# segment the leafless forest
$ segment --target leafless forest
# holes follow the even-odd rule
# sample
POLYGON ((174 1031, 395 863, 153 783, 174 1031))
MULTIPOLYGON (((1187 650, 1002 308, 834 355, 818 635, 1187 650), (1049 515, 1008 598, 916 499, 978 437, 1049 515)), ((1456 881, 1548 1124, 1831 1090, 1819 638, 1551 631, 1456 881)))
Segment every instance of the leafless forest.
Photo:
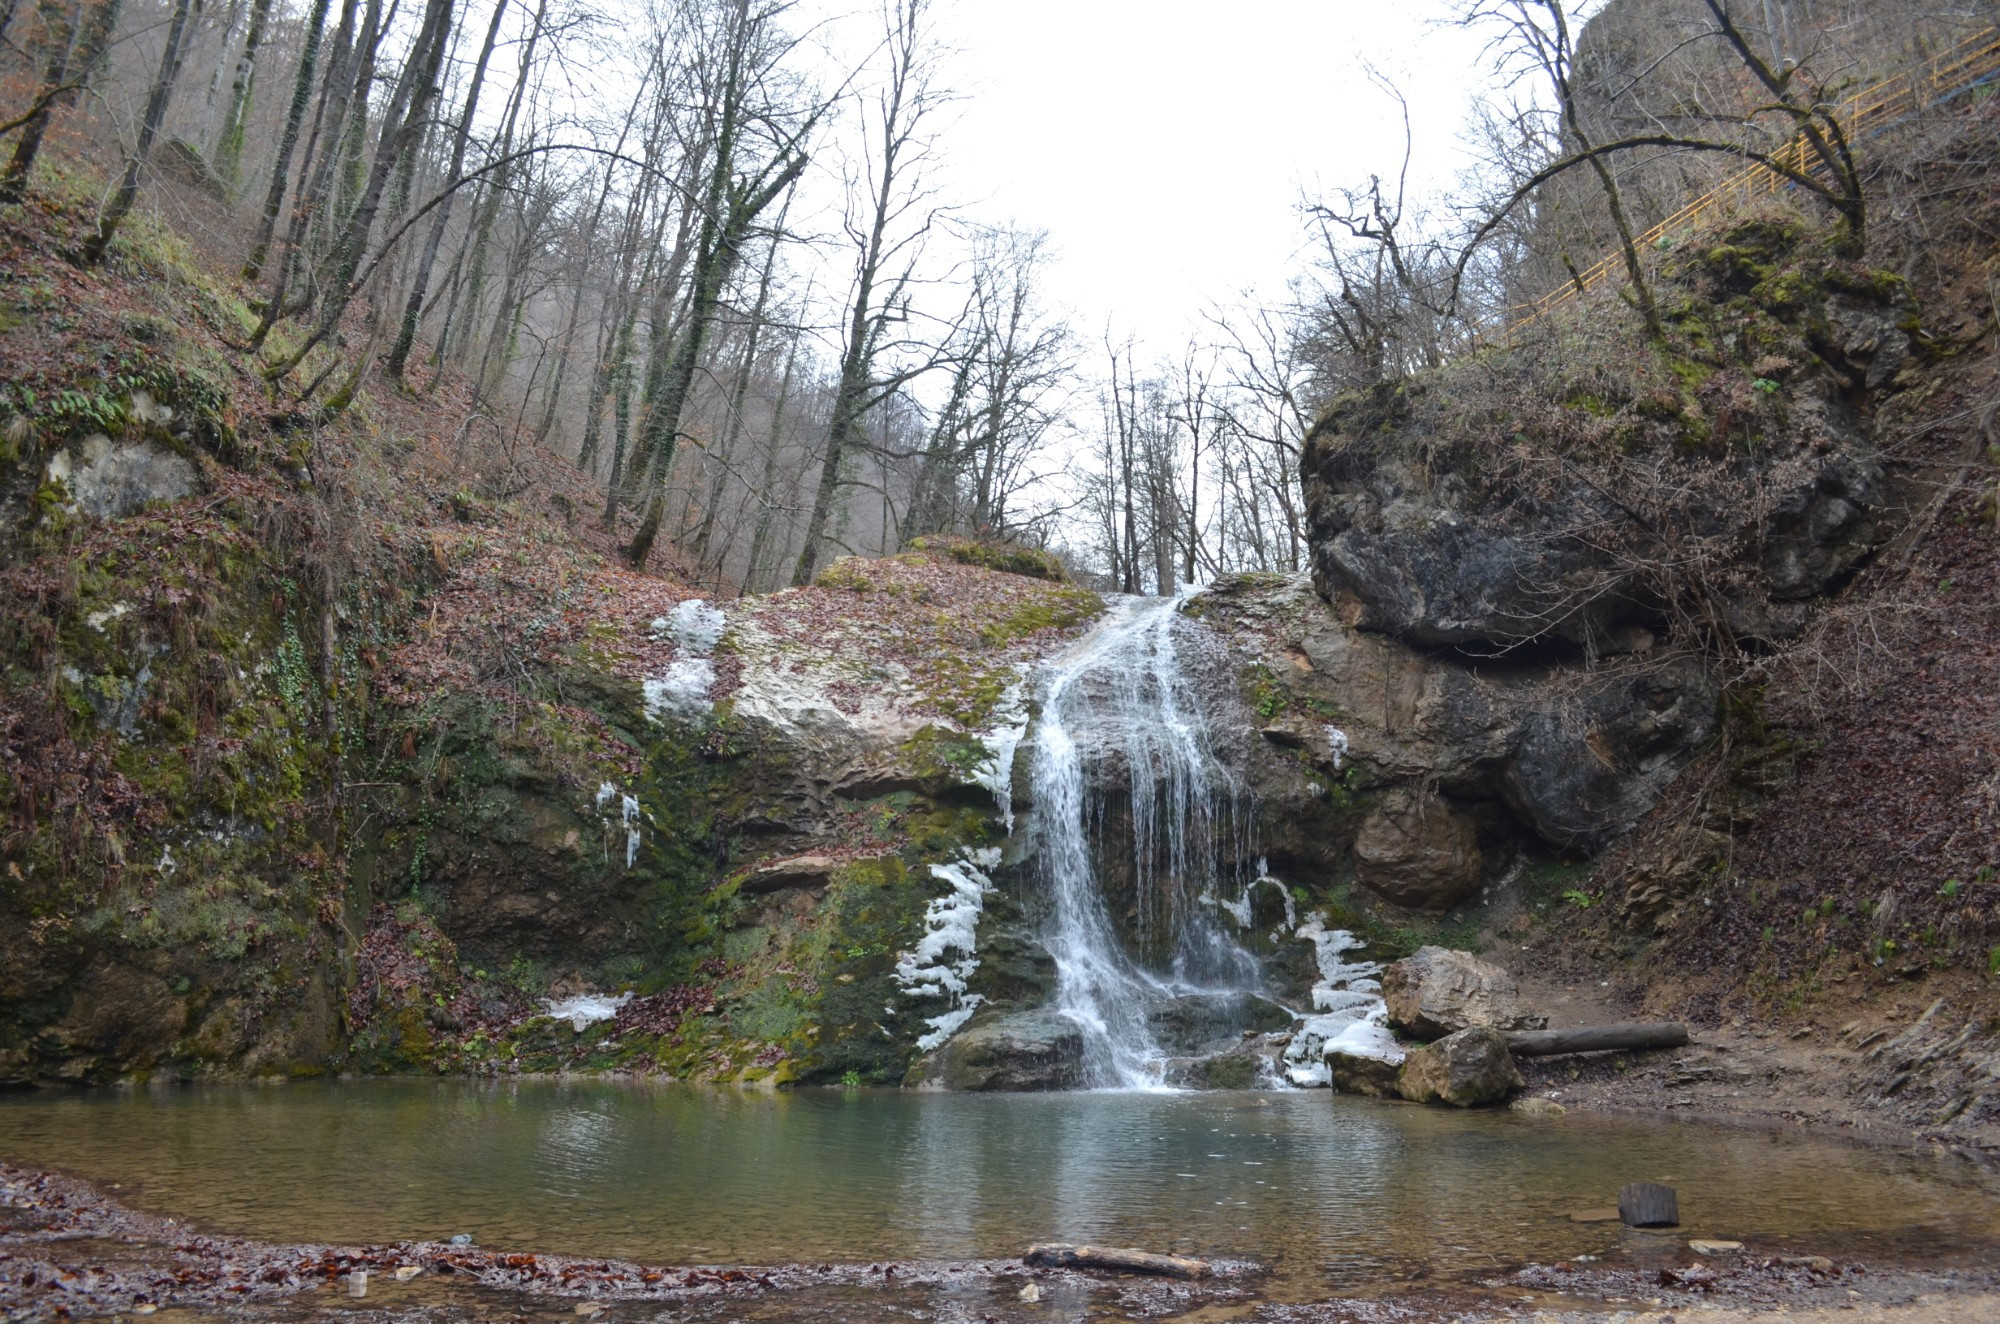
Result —
MULTIPOLYGON (((1108 587, 1157 592, 1228 570, 1297 570, 1305 552, 1296 455, 1316 411, 1338 392, 1384 384, 1493 336, 1533 334, 1532 305, 1614 256, 1634 319, 1656 327, 1645 229, 1750 162, 1772 164, 1792 205, 1839 224, 1858 245, 1880 208, 1833 107, 1872 81, 1932 57, 1997 19, 1991 0, 1711 0, 1572 6, 1556 0, 1460 0, 1449 16, 1489 39, 1466 129, 1476 163, 1446 196, 1416 194, 1407 151, 1336 194, 1299 200, 1310 259, 1282 279, 1285 298, 1209 309, 1206 331, 1172 355, 1076 322, 1051 296, 1046 268, 1062 237, 1001 221, 1006 199, 956 199, 942 183, 956 93, 936 0, 890 0, 837 13, 760 0, 0 0, 0 197, 20 199, 30 170, 77 172, 103 190, 98 231, 75 261, 102 262, 133 208, 156 208, 237 264, 257 317, 243 338, 259 355, 274 407, 306 429, 351 409, 363 389, 427 392, 449 371, 471 382, 476 409, 463 428, 569 457, 598 484, 597 520, 637 566, 672 545, 678 565, 720 594, 806 583, 836 555, 885 553, 942 530, 1046 545, 1108 587)), ((519 478, 505 470, 482 476, 499 497, 519 478)), ((1378 76, 1353 95, 1400 96, 1378 76)))

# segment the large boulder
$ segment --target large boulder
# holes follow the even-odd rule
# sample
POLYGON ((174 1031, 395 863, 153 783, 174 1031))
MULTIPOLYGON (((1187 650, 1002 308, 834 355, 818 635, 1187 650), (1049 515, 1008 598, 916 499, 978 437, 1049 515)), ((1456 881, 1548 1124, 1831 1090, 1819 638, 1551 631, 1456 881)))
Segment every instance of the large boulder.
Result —
POLYGON ((1357 876, 1362 885, 1396 904, 1419 910, 1442 912, 1478 887, 1484 863, 1471 819, 1442 800, 1396 788, 1378 799, 1356 833, 1354 849, 1357 876))
POLYGON ((1397 1091, 1406 1099, 1421 1103, 1445 1103, 1464 1108, 1501 1101, 1525 1084, 1500 1032, 1479 1027, 1461 1030, 1433 1044, 1413 1050, 1406 1056, 1397 1080, 1397 1091))
POLYGON ((1539 1029, 1546 1026, 1546 1017, 1521 1007, 1517 982, 1505 969, 1459 951, 1426 945, 1411 956, 1387 966, 1382 977, 1382 989, 1391 1026, 1417 1039, 1437 1039, 1474 1027, 1502 1031, 1539 1029))
POLYGON ((908 1086, 959 1091, 1022 1092, 1075 1088, 1082 1079, 1082 1032, 1076 1023, 1056 1011, 1039 1010, 1000 1015, 967 1027, 915 1065, 904 1082, 908 1086))
POLYGON ((1401 1064, 1376 1056, 1345 1052, 1336 1049, 1327 1051, 1324 1058, 1329 1072, 1329 1084, 1334 1092, 1381 1098, 1399 1098, 1398 1083, 1401 1064))

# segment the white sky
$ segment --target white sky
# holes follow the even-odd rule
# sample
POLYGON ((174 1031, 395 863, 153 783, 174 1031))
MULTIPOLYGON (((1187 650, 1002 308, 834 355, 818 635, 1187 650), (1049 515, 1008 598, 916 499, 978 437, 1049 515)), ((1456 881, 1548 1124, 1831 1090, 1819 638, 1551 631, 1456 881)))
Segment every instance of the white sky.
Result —
POLYGON ((964 95, 945 145, 957 192, 969 200, 968 215, 1049 230, 1060 259, 1048 292, 1088 341, 1109 329, 1161 355, 1200 329, 1202 309, 1253 288, 1275 294, 1296 262, 1303 237, 1295 206, 1301 195, 1398 169, 1403 131, 1393 103, 1364 79, 1364 61, 1391 77, 1411 101, 1418 163, 1431 169, 1430 188, 1443 188, 1462 160, 1456 141, 1462 112, 1481 74, 1476 40, 1433 22, 1446 12, 1445 0, 1149 0, 957 0, 942 13, 956 51, 945 82, 964 95))

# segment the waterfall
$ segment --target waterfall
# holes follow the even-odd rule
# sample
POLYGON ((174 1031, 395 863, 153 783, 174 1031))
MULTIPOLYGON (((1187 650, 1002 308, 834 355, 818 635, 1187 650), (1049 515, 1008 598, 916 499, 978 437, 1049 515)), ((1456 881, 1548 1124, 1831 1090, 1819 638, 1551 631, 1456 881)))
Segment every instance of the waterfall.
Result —
POLYGON ((1183 634, 1197 628, 1180 618, 1176 598, 1122 598, 1092 634, 1046 670, 1030 759, 1039 858, 1053 907, 1045 940, 1058 968, 1053 1005, 1084 1029, 1085 1083, 1097 1087, 1157 1087, 1164 1058, 1150 1018, 1168 1000, 1193 994, 1257 993, 1261 984, 1258 962, 1217 921, 1219 898, 1243 890, 1240 879, 1222 876, 1251 854, 1249 797, 1213 751, 1210 714, 1182 661, 1183 634), (1121 942, 1097 868, 1100 857, 1126 844, 1112 839, 1117 792, 1129 787, 1131 890, 1135 953, 1121 942))

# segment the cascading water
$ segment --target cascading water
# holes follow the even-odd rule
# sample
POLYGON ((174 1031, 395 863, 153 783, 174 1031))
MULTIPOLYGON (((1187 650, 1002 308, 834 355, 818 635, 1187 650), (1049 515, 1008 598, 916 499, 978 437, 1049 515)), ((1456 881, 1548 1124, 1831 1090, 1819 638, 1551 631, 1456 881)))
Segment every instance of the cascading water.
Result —
MULTIPOLYGON (((1097 1088, 1158 1088, 1168 1057, 1155 1032, 1156 1018, 1191 999, 1223 1007, 1265 1001, 1261 964, 1222 921, 1226 915, 1247 926, 1253 887, 1282 885, 1245 865, 1255 858, 1254 809, 1250 795, 1216 753, 1214 716, 1191 669, 1200 628, 1180 615, 1181 598, 1118 598, 1098 629, 1046 669, 1041 679, 1041 711, 1031 739, 1030 771, 1038 857, 1052 904, 1044 941, 1058 968, 1053 1006, 1084 1031, 1084 1084, 1097 1088), (1133 918, 1122 939, 1108 894, 1133 918)), ((1313 990, 1314 1016, 1300 1018, 1294 1046, 1313 1050, 1340 1032, 1334 1021, 1379 1021, 1372 966, 1335 959, 1360 943, 1344 933, 1326 934, 1317 920, 1298 926, 1287 895, 1287 928, 1320 947, 1322 982, 1313 990)), ((1286 1055, 1284 1071, 1296 1084, 1324 1083, 1325 1067, 1286 1055)))
POLYGON ((1247 805, 1235 779, 1213 754, 1207 709, 1181 663, 1177 598, 1120 599, 1096 631, 1046 672, 1031 756, 1039 856, 1050 888, 1052 912, 1046 941, 1059 971, 1054 1005, 1084 1028, 1086 1082, 1099 1088, 1159 1085, 1163 1055, 1149 1019, 1166 1000, 1190 994, 1253 991, 1259 987, 1259 963, 1223 930, 1203 900, 1217 896, 1225 861, 1243 859, 1248 843, 1227 838, 1248 831, 1247 805), (1146 966, 1127 951, 1114 925, 1097 867, 1107 825, 1108 786, 1129 788, 1134 936, 1146 966))

